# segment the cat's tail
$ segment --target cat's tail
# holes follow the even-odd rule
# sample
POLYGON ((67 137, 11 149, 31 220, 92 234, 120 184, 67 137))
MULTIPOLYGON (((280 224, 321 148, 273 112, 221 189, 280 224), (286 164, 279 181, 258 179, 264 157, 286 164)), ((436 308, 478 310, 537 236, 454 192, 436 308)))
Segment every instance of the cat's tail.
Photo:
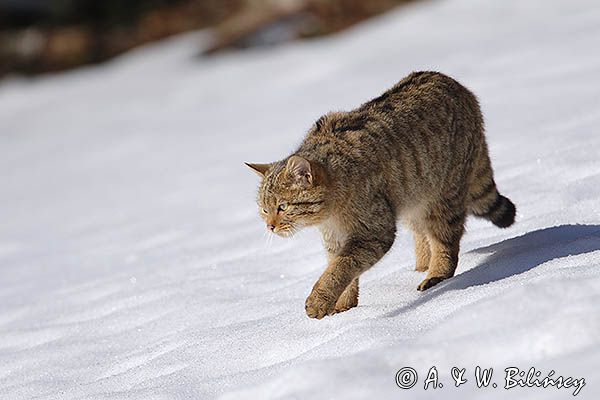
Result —
POLYGON ((500 228, 505 228, 510 226, 515 222, 516 208, 512 201, 498 192, 493 176, 493 172, 487 151, 487 147, 484 143, 476 160, 471 178, 469 181, 468 200, 470 211, 476 216, 487 219, 500 228))
POLYGON ((472 203, 471 210, 474 215, 487 219, 500 228, 506 228, 512 225, 515 222, 516 208, 512 201, 498 192, 495 187, 487 197, 485 201, 481 200, 472 203))

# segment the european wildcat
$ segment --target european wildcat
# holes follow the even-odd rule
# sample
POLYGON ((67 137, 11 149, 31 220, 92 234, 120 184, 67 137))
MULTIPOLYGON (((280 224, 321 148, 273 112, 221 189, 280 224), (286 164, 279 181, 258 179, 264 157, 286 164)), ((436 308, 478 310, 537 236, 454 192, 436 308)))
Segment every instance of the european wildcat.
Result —
POLYGON ((516 209, 512 202, 497 192, 484 135, 483 119, 476 97, 467 89, 451 78, 436 72, 417 72, 411 74, 382 95, 349 112, 333 112, 322 116, 310 130, 300 147, 289 158, 270 164, 247 164, 263 177, 258 196, 258 204, 269 229, 280 236, 289 236, 302 227, 313 225, 319 226, 328 255, 329 265, 314 286, 304 306, 309 317, 320 318, 355 307, 358 302, 358 281, 360 274, 375 264, 392 246, 396 232, 396 220, 401 217, 413 231, 416 248, 416 270, 428 273, 417 289, 425 290, 454 275, 458 260, 459 247, 466 215, 470 213, 487 219, 502 228, 513 225, 516 209))

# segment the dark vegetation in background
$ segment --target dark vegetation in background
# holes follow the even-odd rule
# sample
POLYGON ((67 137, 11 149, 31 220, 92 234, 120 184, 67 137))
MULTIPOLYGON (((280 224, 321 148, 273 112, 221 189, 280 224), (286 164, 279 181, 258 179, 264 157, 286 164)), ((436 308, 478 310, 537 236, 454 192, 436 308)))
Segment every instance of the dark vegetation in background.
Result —
POLYGON ((137 46, 178 33, 205 28, 213 28, 215 40, 203 53, 210 54, 227 49, 268 45, 290 40, 317 36, 339 31, 365 19, 384 12, 408 0, 164 0, 0 0, 0 75, 16 72, 30 74, 67 69, 85 64, 101 62, 137 46))

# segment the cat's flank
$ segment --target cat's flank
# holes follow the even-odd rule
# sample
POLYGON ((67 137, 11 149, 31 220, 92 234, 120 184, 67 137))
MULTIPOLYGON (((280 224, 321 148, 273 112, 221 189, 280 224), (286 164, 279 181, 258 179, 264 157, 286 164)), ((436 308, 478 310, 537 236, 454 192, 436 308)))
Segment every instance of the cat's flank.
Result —
POLYGON ((476 97, 467 89, 451 78, 436 72, 416 72, 408 76, 382 95, 349 112, 332 112, 321 117, 310 130, 300 147, 288 158, 269 164, 247 164, 263 177, 258 196, 258 206, 269 230, 281 236, 289 236, 303 227, 316 225, 320 230, 328 256, 328 266, 315 284, 305 303, 306 312, 310 317, 319 318, 350 309, 358 304, 359 276, 382 258, 393 244, 396 233, 396 221, 401 218, 414 233, 417 271, 428 272, 425 278, 418 286, 417 290, 425 290, 454 275, 457 266, 460 242, 466 217, 469 213, 489 220, 501 229, 513 224, 516 210, 514 204, 497 190, 485 140, 483 119, 476 97))

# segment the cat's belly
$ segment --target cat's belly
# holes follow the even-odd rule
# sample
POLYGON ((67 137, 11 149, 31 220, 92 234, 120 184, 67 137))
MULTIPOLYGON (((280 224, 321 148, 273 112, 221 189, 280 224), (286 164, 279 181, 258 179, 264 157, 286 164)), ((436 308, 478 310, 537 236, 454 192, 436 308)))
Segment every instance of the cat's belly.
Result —
POLYGON ((407 226, 420 231, 423 227, 421 222, 425 218, 427 211, 427 207, 425 203, 419 203, 419 204, 404 206, 399 211, 398 219, 407 226))

